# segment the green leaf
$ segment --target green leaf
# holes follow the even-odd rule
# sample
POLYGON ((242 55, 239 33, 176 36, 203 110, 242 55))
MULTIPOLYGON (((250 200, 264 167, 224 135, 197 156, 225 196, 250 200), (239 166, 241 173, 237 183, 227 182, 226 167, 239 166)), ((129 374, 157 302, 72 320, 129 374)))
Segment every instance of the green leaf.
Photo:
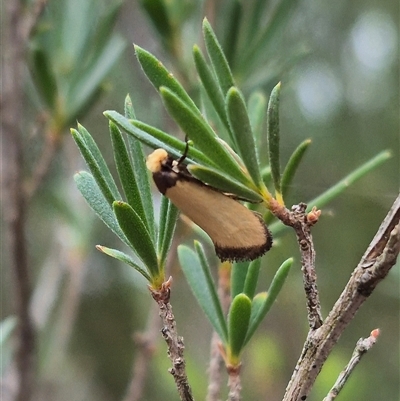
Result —
MULTIPOLYGON (((129 149, 131 156, 133 168, 133 171, 141 197, 142 205, 145 205, 144 209, 147 226, 151 235, 155 242, 156 235, 154 213, 154 209, 148 172, 147 170, 145 156, 141 142, 132 136, 127 135, 129 149)), ((125 100, 125 114, 127 118, 134 118, 135 116, 131 100, 128 95, 125 100)))
MULTIPOLYGON (((147 222, 147 220, 144 206, 142 202, 141 191, 136 180, 125 143, 119 130, 114 123, 110 122, 110 133, 112 141, 116 166, 127 201, 140 217, 143 222, 147 222)), ((148 232, 151 232, 150 228, 148 232)))
POLYGON ((170 247, 172 243, 174 233, 176 226, 177 219, 179 214, 179 209, 174 206, 166 197, 162 196, 161 201, 160 215, 159 222, 158 251, 160 263, 161 266, 164 266, 170 247))
POLYGON ((248 103, 248 114, 254 136, 255 139, 259 141, 262 137, 264 130, 265 117, 266 115, 267 102, 266 98, 262 92, 258 91, 254 91, 250 96, 248 103))
POLYGON ((32 52, 33 72, 33 77, 36 83, 36 86, 39 90, 43 100, 47 107, 54 112, 56 111, 56 101, 58 90, 57 85, 57 81, 53 71, 51 67, 51 60, 48 59, 48 55, 40 48, 34 48, 32 52))
POLYGON ((307 210, 311 210, 311 209, 315 204, 319 209, 335 198, 346 189, 359 179, 363 177, 371 171, 380 165, 392 156, 391 151, 382 151, 374 157, 362 165, 337 183, 332 187, 317 197, 307 203, 309 205, 307 210))
POLYGON ((188 107, 197 115, 201 115, 200 111, 182 86, 157 58, 147 51, 136 45, 134 46, 138 60, 144 72, 157 91, 159 91, 160 87, 164 87, 175 93, 181 100, 188 107))
POLYGON ((311 143, 311 139, 307 139, 300 144, 293 153, 290 158, 283 172, 281 181, 282 195, 284 196, 286 195, 294 176, 303 157, 306 151, 311 143))
POLYGON ((140 266, 128 255, 118 250, 99 245, 97 245, 96 248, 103 253, 116 259, 132 267, 137 271, 149 281, 151 280, 149 275, 148 275, 147 271, 140 266))
POLYGON ((262 198, 259 194, 240 183, 234 180, 227 176, 222 174, 215 170, 211 169, 207 167, 196 165, 188 165, 188 169, 191 174, 198 179, 203 182, 223 192, 234 194, 244 200, 251 202, 261 202, 262 198))
MULTIPOLYGON (((108 3, 107 8, 101 11, 101 22, 97 28, 95 36, 93 43, 93 47, 98 49, 102 48, 107 45, 109 39, 113 34, 115 28, 115 24, 117 20, 119 15, 118 15, 124 2, 121 0, 116 0, 118 1, 108 3)), ((91 11, 89 9, 89 14, 91 11)))
POLYGON ((162 40, 171 40, 173 32, 172 24, 169 17, 166 6, 166 2, 162 0, 141 0, 141 4, 145 11, 146 11, 159 35, 162 40))
MULTIPOLYGON (((115 111, 105 111, 103 114, 110 120, 114 122, 117 126, 128 134, 139 140, 146 145, 154 149, 161 148, 165 149, 172 157, 178 158, 182 155, 186 147, 186 143, 158 129, 137 120, 130 120, 115 111)), ((203 153, 190 146, 188 160, 197 161, 212 166, 216 165, 208 159, 203 153)))
POLYGON ((280 88, 281 84, 279 82, 272 90, 268 106, 267 115, 267 132, 269 156, 269 162, 270 166, 275 189, 277 193, 281 193, 280 159, 280 149, 279 144, 280 140, 279 121, 279 104, 280 88))
POLYGON ((244 291, 244 286, 250 262, 249 264, 248 260, 243 262, 239 262, 235 263, 232 265, 231 276, 231 297, 233 298, 244 291))
POLYGON ((210 69, 207 64, 203 55, 199 47, 196 44, 193 48, 193 55, 197 71, 204 88, 212 104, 220 119, 224 125, 232 140, 232 135, 230 126, 227 117, 225 106, 225 97, 220 87, 214 77, 210 69))
POLYGON ((241 71, 249 71, 253 64, 255 64, 258 58, 267 52, 270 53, 269 46, 277 40, 279 31, 285 28, 288 20, 292 15, 291 10, 299 3, 294 0, 281 0, 276 2, 273 9, 269 11, 268 20, 267 24, 263 17, 266 14, 258 11, 260 7, 255 8, 255 14, 253 18, 254 23, 250 24, 250 33, 253 26, 258 35, 251 35, 257 39, 249 41, 247 46, 241 57, 241 71), (259 23, 260 19, 264 30, 259 34, 259 23))
POLYGON ((243 9, 243 1, 239 0, 234 0, 226 3, 229 8, 226 14, 228 16, 226 19, 227 25, 225 31, 226 33, 224 49, 225 51, 224 53, 228 62, 229 67, 233 69, 237 49, 238 45, 238 41, 240 32, 242 17, 244 16, 243 9))
MULTIPOLYGON (((181 141, 158 129, 142 122, 137 120, 133 120, 130 122, 140 129, 146 132, 154 137, 159 139, 165 143, 167 140, 167 146, 169 147, 170 151, 165 147, 162 147, 172 156, 178 159, 182 156, 186 149, 186 143, 181 141)), ((215 166, 215 164, 201 152, 192 146, 190 146, 188 150, 188 154, 185 160, 194 162, 198 162, 207 165, 211 166, 215 166)))
POLYGON ((256 290, 256 285, 257 287, 259 273, 261 266, 261 258, 252 261, 249 265, 244 285, 244 289, 243 292, 251 299, 253 298, 256 290))
POLYGON ((98 53, 96 58, 93 58, 91 62, 84 71, 82 71, 74 85, 71 85, 68 93, 66 102, 68 106, 66 114, 67 114, 67 121, 72 121, 86 108, 92 103, 98 99, 98 94, 101 89, 101 85, 113 66, 121 55, 127 43, 120 37, 114 35, 109 40, 107 44, 98 53))
POLYGON ((120 197, 120 195, 117 187, 109 169, 106 162, 103 157, 101 152, 93 138, 87 130, 82 125, 78 123, 78 130, 88 149, 96 162, 102 176, 103 176, 115 197, 120 197))
POLYGON ((126 118, 131 119, 136 119, 135 113, 130 95, 128 95, 130 94, 126 95, 124 103, 124 114, 126 118))
POLYGON ((106 225, 112 231, 126 244, 129 245, 129 242, 121 230, 110 205, 105 198, 94 178, 90 173, 83 171, 75 174, 74 177, 77 187, 86 201, 97 215, 106 225))
POLYGON ((155 277, 159 276, 158 262, 155 249, 154 248, 154 244, 146 227, 140 217, 130 205, 121 201, 115 201, 113 205, 114 212, 118 221, 119 225, 126 236, 131 246, 135 251, 139 257, 147 267, 150 273, 151 277, 155 277))
POLYGON ((193 140, 196 147, 201 151, 223 171, 232 177, 243 183, 248 183, 249 180, 233 158, 219 142, 216 138, 216 135, 212 129, 203 117, 197 115, 181 101, 179 97, 168 89, 163 87, 160 91, 162 97, 165 105, 170 115, 172 116, 189 138, 193 140))
POLYGON ((235 85, 232 73, 228 64, 227 60, 212 28, 207 19, 205 18, 203 21, 203 34, 207 52, 213 67, 215 73, 223 94, 225 95, 231 87, 235 85))
POLYGON ((226 323, 221 306, 208 264, 200 244, 195 241, 197 254, 187 246, 181 245, 178 248, 178 255, 181 266, 190 287, 197 301, 209 320, 212 326, 219 336, 223 343, 227 343, 228 336, 226 323))
MULTIPOLYGON (((307 202, 307 211, 311 210, 314 205, 320 208, 327 204, 342 193, 346 189, 356 182, 358 180, 366 175, 371 171, 379 166, 388 159, 393 156, 390 151, 382 151, 374 157, 349 174, 326 191, 315 198, 307 202)), ((269 224, 269 228, 273 235, 275 236, 287 228, 279 221, 269 224)))
POLYGON ((111 205, 114 200, 121 199, 121 196, 106 164, 96 144, 91 136, 83 126, 78 125, 79 131, 71 128, 71 133, 88 167, 107 201, 111 205))
POLYGON ((250 320, 251 312, 251 299, 245 294, 242 293, 235 296, 231 304, 228 316, 228 337, 229 347, 228 362, 235 366, 240 363, 240 354, 244 346, 250 320))
POLYGON ((226 98, 226 104, 228 117, 239 153, 247 169, 255 184, 259 187, 262 183, 260 174, 257 154, 253 134, 246 107, 243 97, 238 89, 234 87, 229 89, 226 98))
POLYGON ((259 305, 259 301, 260 297, 255 297, 254 301, 255 303, 252 312, 249 326, 248 331, 245 342, 246 344, 250 339, 255 331, 270 309, 277 297, 282 288, 283 285, 293 264, 293 258, 289 258, 282 264, 276 273, 268 290, 267 297, 265 297, 262 305, 259 305))

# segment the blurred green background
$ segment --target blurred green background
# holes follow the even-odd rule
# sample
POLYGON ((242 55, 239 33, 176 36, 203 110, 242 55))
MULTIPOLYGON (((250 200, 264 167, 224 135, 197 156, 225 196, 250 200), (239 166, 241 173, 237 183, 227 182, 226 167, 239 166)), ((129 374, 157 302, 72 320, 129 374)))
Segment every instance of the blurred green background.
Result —
MULTIPOLYGON (((290 8, 268 43, 258 49, 256 68, 246 66, 245 25, 241 32, 241 45, 231 58, 238 83, 247 96, 258 85, 267 96, 277 81, 282 80, 281 107, 281 159, 285 161, 300 141, 311 137, 312 144, 295 179, 287 204, 310 200, 382 150, 391 149, 392 158, 353 186, 323 210, 323 216, 313 230, 317 259, 318 281, 324 316, 329 312, 398 193, 400 173, 399 4, 391 0, 354 2, 300 1, 290 8)), ((35 399, 56 401, 69 400, 122 400, 131 380, 131 371, 136 355, 134 335, 145 330, 152 308, 152 301, 143 279, 131 269, 96 251, 94 245, 119 246, 115 239, 84 202, 74 185, 73 173, 86 167, 65 125, 59 150, 54 155, 48 175, 30 203, 26 230, 34 289, 31 308, 37 329, 39 342, 38 393, 35 399)), ((76 117, 91 132, 110 165, 114 169, 107 119, 101 114, 105 110, 123 111, 124 98, 129 92, 138 118, 174 134, 178 131, 166 116, 160 100, 140 69, 134 55, 133 42, 155 54, 194 94, 196 82, 191 54, 194 42, 202 46, 201 21, 206 15, 221 40, 232 37, 234 27, 230 1, 201 2, 186 0, 171 3, 171 14, 180 22, 178 40, 173 44, 163 41, 141 5, 146 2, 125 1, 117 14, 114 32, 118 34, 120 52, 102 61, 112 66, 100 89, 68 124, 74 126, 76 117)), ((281 400, 303 345, 308 329, 298 250, 294 234, 288 230, 263 259, 262 280, 266 289, 276 269, 285 258, 294 256, 296 263, 276 303, 244 355, 243 374, 243 400, 281 400)), ((364 358, 338 399, 399 400, 400 279, 398 263, 361 309, 338 343, 318 379, 309 400, 322 400, 350 357, 357 340, 379 326, 381 335, 377 344, 364 358)), ((177 262, 172 265, 173 285, 171 302, 175 311, 179 332, 185 339, 188 374, 197 400, 205 399, 211 329, 189 290, 177 262)), ((84 17, 105 8, 107 3, 52 0, 39 23, 37 35, 57 29, 57 19, 72 18, 70 29, 64 33, 66 49, 69 40, 76 41, 97 23, 95 18, 80 25, 74 16, 84 17), (62 12, 69 3, 70 16, 62 12)), ((26 72, 24 128, 25 169, 28 177, 40 157, 44 141, 42 132, 36 128, 39 113, 48 108, 38 94, 31 74, 33 61, 28 58, 26 72)), ((160 334, 151 361, 143 400, 172 400, 178 398, 168 367, 165 345, 160 334)), ((14 299, 8 249, 2 246, 1 288, 2 319, 14 313, 14 299)), ((178 228, 177 238, 190 244, 193 238, 182 223, 178 228)), ((275 2, 268 2, 259 21, 261 27, 267 22, 275 2)), ((248 15, 261 2, 249 1, 243 6, 248 15)), ((48 46, 48 39, 40 41, 39 46, 48 46)), ((84 59, 75 68, 85 68, 84 59)), ((3 238, 8 234, 2 223, 3 238)))

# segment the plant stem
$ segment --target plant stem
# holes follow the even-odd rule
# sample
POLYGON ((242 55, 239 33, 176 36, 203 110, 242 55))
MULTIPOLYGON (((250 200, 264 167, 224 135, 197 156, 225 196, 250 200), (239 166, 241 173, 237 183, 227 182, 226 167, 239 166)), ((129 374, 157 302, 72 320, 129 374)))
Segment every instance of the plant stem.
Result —
POLYGON ((377 338, 379 335, 379 329, 374 329, 369 337, 364 339, 362 337, 357 343, 355 349, 349 362, 345 368, 340 374, 336 382, 332 388, 327 396, 323 401, 331 401, 335 400, 337 396, 343 388, 348 379, 353 371, 360 361, 363 355, 365 355, 373 346, 376 342, 377 338))
POLYGON ((163 287, 158 291, 151 289, 152 296, 157 303, 159 308, 159 314, 162 319, 163 327, 161 331, 164 339, 166 341, 168 348, 168 355, 172 363, 173 367, 169 370, 174 378, 175 382, 181 401, 194 401, 191 388, 189 384, 185 369, 184 348, 183 338, 177 334, 176 323, 171 304, 169 303, 170 293, 170 288, 172 281, 172 276, 161 286, 163 287))
POLYGON ((27 9, 22 1, 11 0, 6 2, 5 9, 7 15, 4 19, 5 26, 3 31, 4 49, 2 57, 2 82, 3 96, 1 102, 2 115, 1 120, 4 137, 2 161, 4 184, 4 217, 7 222, 7 234, 9 245, 11 268, 14 274, 15 304, 18 321, 18 337, 16 351, 17 386, 14 398, 17 401, 29 401, 33 394, 34 387, 35 331, 29 309, 32 289, 29 274, 30 269, 27 251, 27 240, 25 235, 27 212, 27 208, 23 183, 23 148, 21 119, 23 115, 24 83, 24 75, 26 52, 29 37, 44 6, 45 1, 36 1, 27 9))
POLYGON ((315 330, 310 329, 300 357, 286 391, 283 401, 296 401, 305 400, 310 392, 317 376, 331 351, 345 329, 354 317, 360 307, 372 293, 378 283, 384 279, 396 262, 400 249, 400 195, 399 195, 358 265, 353 272, 345 288, 321 327, 315 330))

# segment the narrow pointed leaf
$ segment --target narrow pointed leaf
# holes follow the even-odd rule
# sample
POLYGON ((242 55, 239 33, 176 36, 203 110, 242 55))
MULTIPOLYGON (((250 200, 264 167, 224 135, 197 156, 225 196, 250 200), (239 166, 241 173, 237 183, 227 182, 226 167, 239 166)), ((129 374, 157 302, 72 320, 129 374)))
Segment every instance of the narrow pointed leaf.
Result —
POLYGON ((147 271, 140 266, 128 255, 118 250, 99 245, 95 247, 100 251, 107 255, 112 257, 132 267, 137 271, 149 281, 151 280, 149 275, 148 275, 147 271))
POLYGON ((215 73, 220 86, 224 95, 226 94, 230 87, 234 86, 234 79, 226 58, 213 30, 206 17, 203 21, 203 33, 204 39, 206 46, 207 52, 212 64, 215 73))
POLYGON ((218 142, 220 143, 233 158, 243 171, 246 171, 246 168, 242 160, 239 155, 235 152, 229 144, 221 138, 219 137, 217 137, 218 142))
POLYGON ((276 273, 268 290, 267 297, 266 297, 262 306, 258 308, 253 308, 252 314, 246 339, 246 344, 254 333, 257 328, 268 312, 279 294, 293 264, 293 258, 289 258, 282 264, 276 273))
POLYGON ((262 197, 258 193, 250 189, 239 182, 236 181, 227 176, 222 174, 217 171, 203 166, 195 165, 188 165, 188 169, 191 174, 198 179, 203 182, 213 187, 218 189, 223 192, 234 194, 244 200, 248 200, 250 202, 262 202, 262 197))
MULTIPOLYGON (((139 187, 135 177, 126 146, 120 131, 114 123, 110 122, 110 133, 112 141, 116 166, 127 201, 139 216, 143 222, 147 222, 146 214, 144 210, 144 205, 143 205, 139 187)), ((147 177, 146 170, 145 172, 146 176, 147 177)))
POLYGON ((192 112, 175 94, 166 88, 161 88, 160 91, 165 105, 169 113, 175 120, 181 128, 194 142, 196 147, 215 163, 220 169, 243 183, 248 182, 248 179, 244 174, 233 158, 217 140, 214 132, 207 122, 201 117, 192 112))
POLYGON ((280 159, 280 148, 279 144, 280 142, 279 119, 279 106, 280 86, 279 82, 272 91, 271 94, 268 106, 267 115, 267 136, 268 140, 269 162, 271 169, 272 177, 274 184, 276 192, 281 193, 280 159))
POLYGON ((261 174, 263 182, 267 185, 271 180, 272 176, 271 174, 271 170, 270 166, 266 166, 261 170, 261 174))
POLYGON ((160 218, 159 231, 158 246, 159 254, 159 258, 161 266, 164 266, 169 250, 171 246, 178 216, 179 215, 179 211, 167 198, 163 196, 161 200, 160 218))
MULTIPOLYGON (((168 153, 176 158, 180 158, 185 150, 186 146, 186 143, 160 130, 137 120, 130 120, 115 111, 107 111, 103 113, 107 118, 114 122, 117 126, 128 134, 139 140, 146 145, 154 149, 161 148, 165 149, 168 153)), ((197 161, 201 162, 207 165, 216 166, 203 153, 190 146, 188 160, 197 161), (189 157, 193 155, 193 159, 189 157)))
POLYGON ((130 96, 129 94, 125 97, 124 108, 124 114, 126 118, 131 119, 136 119, 135 111, 134 110, 132 101, 130 96))
POLYGON ((233 298, 244 291, 244 286, 249 266, 250 262, 246 261, 242 262, 238 262, 233 264, 231 272, 231 297, 233 298))
POLYGON ((392 157, 392 153, 389 151, 382 151, 374 157, 362 165, 337 183, 332 187, 317 197, 307 203, 309 211, 315 204, 319 209, 335 198, 346 189, 355 182, 380 165, 385 161, 391 157, 392 157))
POLYGON ((201 114, 197 107, 193 101, 182 86, 157 58, 147 51, 136 45, 134 45, 137 58, 144 72, 157 91, 159 91, 160 87, 166 87, 177 95, 195 114, 199 115, 201 114))
POLYGON ((244 285, 244 289, 243 292, 251 299, 253 299, 258 281, 259 272, 261 267, 261 258, 256 259, 251 262, 250 262, 245 281, 244 285))
POLYGON ((91 65, 84 70, 77 81, 74 85, 69 87, 68 97, 65 103, 71 108, 66 112, 68 121, 74 120, 80 113, 92 103, 98 99, 98 95, 102 89, 101 85, 115 63, 122 54, 124 49, 125 49, 126 43, 121 37, 114 35, 99 53, 96 58, 93 58, 91 65))
POLYGON ((147 13, 151 20, 155 28, 159 34, 161 39, 167 40, 172 38, 173 29, 166 7, 166 2, 162 0, 141 0, 141 4, 144 9, 147 13))
POLYGON ((248 102, 248 113, 253 133, 254 133, 254 138, 259 141, 262 138, 264 130, 264 126, 266 115, 267 102, 266 98, 263 93, 258 91, 254 91, 251 95, 248 102))
POLYGON ((250 320, 251 312, 251 299, 245 294, 242 293, 235 296, 231 304, 228 316, 228 325, 229 349, 228 362, 235 366, 240 362, 240 354, 244 346, 250 320))
POLYGON ((212 104, 220 119, 224 125, 232 140, 232 135, 230 129, 229 123, 227 118, 225 106, 225 97, 220 87, 214 77, 210 69, 207 64, 203 55, 199 47, 196 44, 193 48, 193 55, 197 71, 204 88, 212 104))
POLYGON ((290 158, 282 174, 281 185, 282 191, 282 195, 285 196, 287 192, 295 174, 300 163, 306 151, 311 143, 311 139, 307 139, 300 144, 293 153, 290 158))
POLYGON ((227 13, 227 19, 226 17, 227 26, 225 30, 226 34, 224 45, 224 53, 228 62, 228 63, 232 69, 233 67, 238 46, 238 39, 240 34, 241 28, 241 24, 243 16, 243 1, 239 0, 234 0, 227 3, 228 8, 227 13))
MULTIPOLYGON (((154 213, 154 209, 149 177, 146 165, 145 156, 141 142, 133 136, 129 135, 127 137, 129 149, 132 161, 133 171, 141 197, 142 205, 145 205, 144 210, 146 218, 147 226, 152 237, 155 243, 156 235, 154 213)), ((128 95, 125 100, 125 116, 128 118, 135 118, 135 115, 131 100, 128 95)))
POLYGON ((75 174, 74 177, 77 187, 86 201, 97 215, 106 225, 112 231, 126 244, 129 245, 129 242, 119 226, 114 214, 112 208, 105 198, 94 178, 90 173, 83 171, 75 174))
MULTIPOLYGON (((263 53, 269 50, 270 45, 277 39, 277 34, 279 30, 284 29, 288 20, 292 15, 291 11, 296 4, 299 4, 294 0, 282 0, 275 3, 275 7, 271 10, 267 25, 262 18, 263 30, 259 35, 259 25, 258 20, 255 25, 258 33, 256 40, 252 40, 243 53, 241 59, 241 70, 245 71, 249 71, 253 64, 255 64, 260 56, 260 49, 263 49, 263 53)), ((264 13, 260 13, 259 17, 263 18, 264 13)))
POLYGON ((39 90, 43 100, 47 107, 54 112, 56 108, 56 100, 58 91, 56 78, 51 68, 50 61, 48 56, 43 50, 39 48, 35 48, 32 52, 33 72, 33 77, 36 83, 36 86, 39 90))
POLYGON ((115 28, 115 24, 119 15, 120 10, 124 2, 119 0, 115 2, 109 3, 107 8, 101 15, 101 24, 97 27, 96 35, 93 47, 96 48, 101 48, 105 46, 109 40, 110 36, 112 35, 115 28))
MULTIPOLYGON (((164 142, 167 136, 168 141, 168 145, 175 146, 175 149, 168 153, 177 158, 182 156, 186 149, 186 143, 181 141, 158 129, 142 122, 137 120, 132 120, 132 124, 156 138, 158 138, 164 142)), ((215 164, 201 152, 197 149, 190 145, 188 152, 188 156, 185 160, 198 162, 206 165, 215 166, 215 164)))
POLYGON ((79 126, 80 131, 71 128, 71 133, 88 167, 107 201, 111 205, 114 200, 121 199, 121 196, 106 164, 97 146, 88 132, 81 126, 79 126))
MULTIPOLYGON (((358 180, 366 175, 387 160, 392 157, 392 153, 386 150, 381 152, 342 179, 333 186, 315 198, 307 202, 307 212, 314 206, 321 208, 327 204, 338 196, 358 180)), ((274 236, 287 228, 279 221, 270 224, 269 227, 274 236)))
POLYGON ((122 231, 123 231, 126 236, 131 246, 149 270, 151 276, 154 277, 159 276, 158 262, 152 239, 145 225, 139 216, 129 204, 121 201, 117 201, 113 203, 114 212, 122 231))
POLYGON ((240 92, 237 88, 233 87, 227 92, 226 103, 228 117, 239 153, 248 171, 254 182, 258 187, 262 184, 259 167, 258 159, 252 130, 244 100, 240 92))
POLYGON ((107 182, 114 196, 120 196, 118 189, 105 160, 104 159, 101 152, 93 138, 87 130, 82 125, 78 123, 78 130, 88 149, 96 162, 101 174, 107 182))
POLYGON ((198 252, 196 253, 186 246, 180 245, 178 248, 178 255, 181 266, 190 287, 197 301, 209 320, 212 326, 219 336, 223 343, 227 343, 227 328, 224 316, 222 310, 207 262, 204 261, 204 256, 201 250, 201 260, 198 252))

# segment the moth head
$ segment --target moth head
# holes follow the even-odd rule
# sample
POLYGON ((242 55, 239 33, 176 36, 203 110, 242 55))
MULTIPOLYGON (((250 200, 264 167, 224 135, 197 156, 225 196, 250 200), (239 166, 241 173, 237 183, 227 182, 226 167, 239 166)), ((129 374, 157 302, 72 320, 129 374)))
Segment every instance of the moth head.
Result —
POLYGON ((147 157, 146 164, 146 166, 151 173, 156 173, 160 172, 164 164, 167 162, 168 158, 168 153, 163 149, 160 148, 155 150, 147 157))

